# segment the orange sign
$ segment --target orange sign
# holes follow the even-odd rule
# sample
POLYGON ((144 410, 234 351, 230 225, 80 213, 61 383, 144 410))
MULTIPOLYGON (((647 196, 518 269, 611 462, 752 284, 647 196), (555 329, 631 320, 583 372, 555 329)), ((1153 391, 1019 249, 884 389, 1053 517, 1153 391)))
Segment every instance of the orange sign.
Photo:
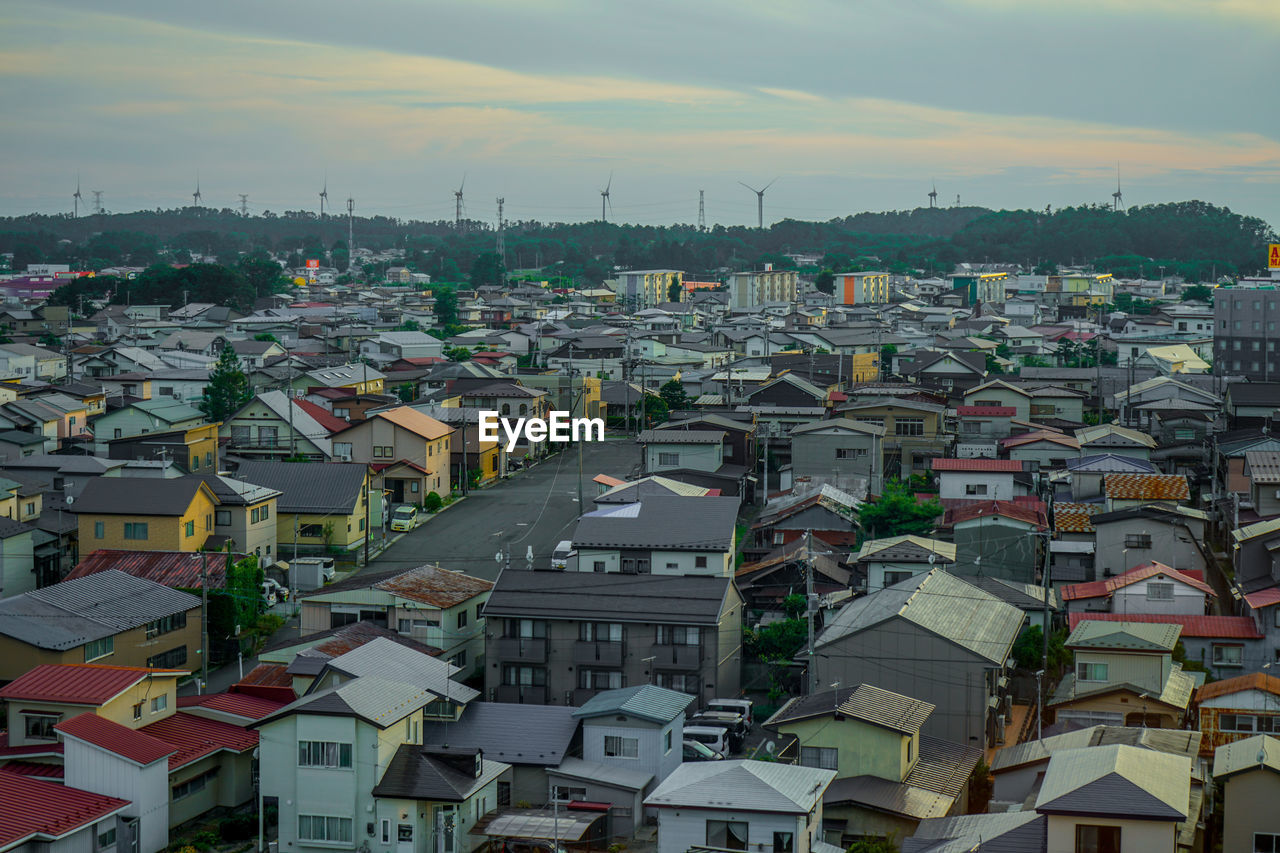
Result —
POLYGON ((318 269, 320 265, 318 259, 307 259, 305 264, 307 269, 318 269))
POLYGON ((1280 269, 1280 244, 1269 244, 1268 265, 1269 269, 1280 269))

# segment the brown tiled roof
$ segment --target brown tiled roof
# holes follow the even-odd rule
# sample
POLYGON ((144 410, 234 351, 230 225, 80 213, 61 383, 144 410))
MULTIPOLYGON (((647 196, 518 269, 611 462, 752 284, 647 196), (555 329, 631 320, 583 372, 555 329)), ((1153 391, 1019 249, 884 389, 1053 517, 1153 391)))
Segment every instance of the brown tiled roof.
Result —
POLYGON ((1263 673, 1257 672, 1226 679, 1205 684, 1196 691, 1195 698, 1196 702, 1250 690, 1257 690, 1280 696, 1280 678, 1263 673))
POLYGON ((1183 475, 1132 473, 1105 474, 1104 485, 1106 496, 1111 499, 1138 500, 1188 500, 1190 496, 1187 478, 1183 475))
POLYGON ((493 582, 470 576, 458 571, 447 570, 436 566, 425 565, 399 574, 375 584, 375 588, 409 599, 446 609, 494 588, 493 582))
POLYGON ((1053 508, 1055 529, 1061 532, 1080 533, 1093 533, 1095 529, 1091 517, 1101 511, 1102 507, 1094 504, 1062 502, 1054 504, 1053 508))

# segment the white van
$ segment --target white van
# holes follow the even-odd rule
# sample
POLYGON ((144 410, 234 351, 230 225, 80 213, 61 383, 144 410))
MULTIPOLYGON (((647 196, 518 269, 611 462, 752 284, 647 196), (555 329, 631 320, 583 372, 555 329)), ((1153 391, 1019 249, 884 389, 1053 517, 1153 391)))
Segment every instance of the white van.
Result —
POLYGON ((725 728, 705 726, 684 726, 683 731, 683 739, 695 741, 703 744, 718 753, 725 755, 729 754, 728 732, 725 728))
POLYGON ((563 571, 568 569, 573 558, 578 555, 572 544, 572 540, 564 540, 559 542, 553 551, 551 564, 553 570, 563 571))
POLYGON ((746 723, 746 731, 750 732, 752 721, 752 713, 753 701, 746 699, 716 698, 709 701, 706 706, 706 711, 735 713, 741 715, 746 723))

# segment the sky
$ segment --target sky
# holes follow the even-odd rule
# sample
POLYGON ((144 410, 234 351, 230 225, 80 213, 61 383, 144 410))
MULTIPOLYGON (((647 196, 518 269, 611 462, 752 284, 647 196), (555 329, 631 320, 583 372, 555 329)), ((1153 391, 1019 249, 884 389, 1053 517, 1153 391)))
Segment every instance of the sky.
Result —
POLYGON ((1280 1, 1256 0, 653 0, 629 3, 534 0, 218 0, 214 3, 161 0, 6 0, 0 8, 0 214, 71 212, 77 174, 87 207, 97 189, 113 212, 189 204, 198 178, 205 206, 235 207, 246 192, 250 212, 317 209, 326 183, 333 208, 410 219, 453 219, 460 184, 468 218, 496 223, 496 197, 504 197, 506 220, 579 221, 600 218, 602 189, 609 185, 609 220, 649 224, 696 223, 701 190, 708 224, 755 225, 757 196, 738 182, 764 187, 765 222, 923 207, 935 182, 940 203, 1035 209, 1111 201, 1118 174, 1127 206, 1199 198, 1280 225, 1280 111, 1274 86, 1280 70, 1280 1))

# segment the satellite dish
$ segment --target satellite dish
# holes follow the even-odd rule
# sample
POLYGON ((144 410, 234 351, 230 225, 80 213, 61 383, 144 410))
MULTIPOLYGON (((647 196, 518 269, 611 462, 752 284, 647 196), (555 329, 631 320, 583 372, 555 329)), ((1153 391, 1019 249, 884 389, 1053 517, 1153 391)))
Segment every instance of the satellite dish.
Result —
POLYGON ((764 745, 764 749, 768 755, 774 755, 776 751, 776 744, 772 741, 766 741, 764 745))
POLYGON ((495 562, 502 564, 504 556, 502 551, 498 551, 495 555, 495 562))
POLYGON ((67 496, 65 499, 66 506, 71 506, 75 502, 75 498, 71 496, 67 496))

